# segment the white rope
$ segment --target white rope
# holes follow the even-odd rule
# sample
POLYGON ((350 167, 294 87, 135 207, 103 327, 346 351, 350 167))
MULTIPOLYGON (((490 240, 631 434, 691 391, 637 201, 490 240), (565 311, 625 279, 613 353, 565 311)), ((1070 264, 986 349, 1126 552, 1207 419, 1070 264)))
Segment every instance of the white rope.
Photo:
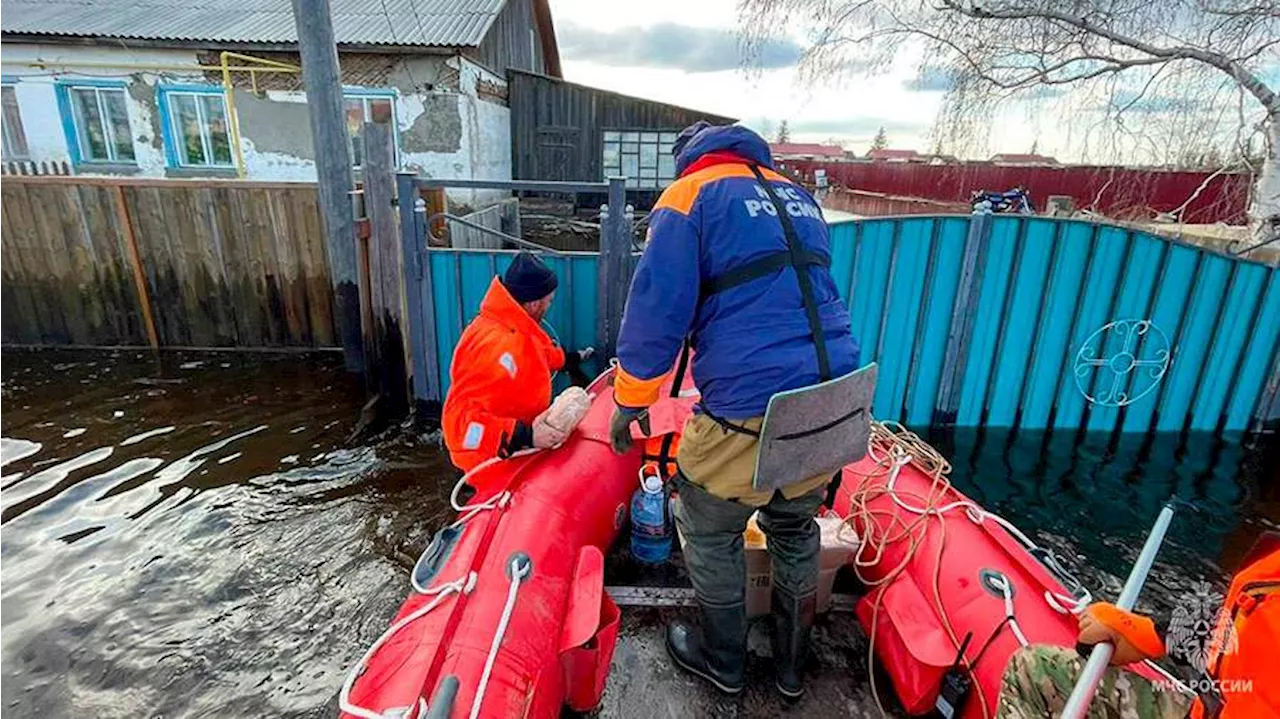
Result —
POLYGON ((1000 588, 1003 594, 1004 605, 1007 619, 1010 627, 1022 647, 1026 647, 1030 644, 1021 629, 1016 619, 1014 607, 1012 599, 1012 588, 1011 583, 1005 575, 999 574, 992 578, 993 583, 998 578, 1000 588))
POLYGON ((475 719, 479 716, 488 682, 502 641, 514 608, 521 582, 532 571, 531 562, 527 557, 514 557, 509 567, 511 578, 506 603, 494 636, 476 692, 469 717, 475 719))
POLYGON ((459 514, 458 518, 447 527, 451 530, 462 526, 480 513, 491 509, 504 508, 509 504, 512 498, 512 493, 504 490, 484 502, 468 505, 456 506, 456 498, 458 490, 462 483, 461 479, 451 494, 450 500, 459 514))
MULTIPOLYGON (((964 509, 967 517, 976 524, 981 524, 989 518, 997 523, 1026 548, 1038 548, 1037 544, 1033 541, 1015 525, 1004 518, 983 508, 970 500, 960 500, 938 507, 913 507, 901 499, 894 488, 902 467, 911 462, 911 455, 904 452, 893 457, 893 466, 886 484, 889 495, 897 505, 909 512, 920 515, 941 515, 949 511, 964 509)), ((1043 598, 1050 607, 1063 614, 1080 614, 1094 600, 1090 592, 1082 587, 1083 594, 1080 598, 1046 591, 1043 598)))
MULTIPOLYGON (((367 663, 382 645, 406 626, 429 613, 453 593, 469 594, 476 584, 477 576, 475 572, 471 572, 452 582, 445 583, 425 593, 435 595, 431 601, 393 624, 370 646, 349 673, 341 689, 339 696, 339 706, 342 711, 365 719, 385 719, 383 714, 352 703, 349 697, 355 682, 367 667, 367 663)), ((423 703, 419 696, 419 706, 423 703)))

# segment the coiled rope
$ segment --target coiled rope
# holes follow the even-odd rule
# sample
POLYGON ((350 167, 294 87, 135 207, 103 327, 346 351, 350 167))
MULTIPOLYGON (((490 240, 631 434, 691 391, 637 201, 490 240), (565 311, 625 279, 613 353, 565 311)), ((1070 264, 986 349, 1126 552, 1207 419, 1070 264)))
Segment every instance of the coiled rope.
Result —
MULTIPOLYGON (((878 468, 866 473, 848 470, 866 480, 887 479, 882 483, 864 481, 852 492, 850 510, 844 524, 855 530, 861 525, 861 543, 854 557, 854 571, 863 584, 873 591, 891 584, 912 562, 928 534, 930 521, 937 520, 939 536, 932 582, 933 601, 944 628, 957 653, 962 646, 941 599, 940 574, 947 537, 946 523, 942 519, 945 512, 962 509, 976 522, 989 515, 972 503, 964 500, 941 504, 951 486, 947 478, 952 466, 938 451, 914 433, 897 423, 872 421, 868 452, 878 468), (931 478, 930 486, 925 494, 895 488, 897 476, 908 463, 931 478), (888 549, 901 542, 909 544, 901 561, 878 579, 868 578, 866 570, 879 567, 888 549), (872 502, 886 496, 913 518, 906 519, 903 512, 872 508, 872 502), (905 500, 918 503, 914 507, 905 500)), ((868 671, 873 696, 882 716, 887 716, 875 679, 874 650, 884 589, 879 589, 873 602, 868 654, 868 671)), ((990 719, 992 710, 980 688, 978 694, 984 719, 990 719)), ((970 673, 974 669, 968 657, 960 655, 959 659, 970 673)), ((1007 614, 1012 615, 1010 601, 1006 599, 1007 614)), ((1016 620, 1006 616, 1006 621, 1016 625, 1016 620)))

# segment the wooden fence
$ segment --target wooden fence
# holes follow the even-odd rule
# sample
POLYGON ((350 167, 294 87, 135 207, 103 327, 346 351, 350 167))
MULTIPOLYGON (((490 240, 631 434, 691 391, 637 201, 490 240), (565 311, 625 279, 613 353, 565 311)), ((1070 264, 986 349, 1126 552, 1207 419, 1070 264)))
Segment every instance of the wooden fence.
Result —
POLYGON ((140 345, 179 347, 325 347, 336 345, 332 296, 315 184, 259 182, 8 176, 0 189, 3 258, 2 339, 7 344, 140 345))

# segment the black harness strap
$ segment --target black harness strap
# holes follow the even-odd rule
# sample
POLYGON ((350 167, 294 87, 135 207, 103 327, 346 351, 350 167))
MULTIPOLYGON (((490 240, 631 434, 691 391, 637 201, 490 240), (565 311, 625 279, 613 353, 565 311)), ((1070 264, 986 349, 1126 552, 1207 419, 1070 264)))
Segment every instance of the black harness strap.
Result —
POLYGON ((705 405, 700 405, 701 413, 704 414, 726 430, 735 432, 757 438, 761 437, 761 432, 731 422, 710 412, 705 405))
POLYGON ((753 164, 751 168, 759 183, 763 187, 774 207, 783 230, 788 249, 790 266, 795 270, 806 315, 816 350, 820 380, 824 382, 831 379, 829 356, 826 350, 825 339, 812 284, 812 279, 807 270, 810 263, 805 260, 813 255, 803 248, 784 204, 778 198, 773 188, 766 179, 758 166, 753 164))
MULTIPOLYGON (((807 269, 806 257, 812 254, 805 251, 801 245, 789 215, 786 211, 784 203, 780 202, 773 188, 766 180, 758 166, 752 164, 751 168, 759 183, 769 196, 784 231, 792 266, 795 270, 806 314, 816 350, 820 377, 823 382, 831 379, 830 363, 825 343, 825 338, 812 285, 812 281, 807 269)), ((834 500, 842 479, 842 472, 837 470, 828 486, 827 493, 824 503, 829 508, 834 506, 834 500)), ((814 431, 822 431, 835 425, 829 425, 814 431)), ((822 263, 828 267, 830 263, 822 263)))
MULTIPOLYGON (((689 364, 691 349, 690 341, 686 338, 683 345, 675 373, 670 394, 670 398, 678 398, 689 364)), ((656 457, 644 455, 646 461, 652 460, 658 462, 660 474, 666 475, 667 467, 675 465, 675 460, 671 455, 671 450, 675 437, 675 431, 664 435, 659 452, 656 457)))
MULTIPOLYGON (((703 283, 700 289, 700 300, 704 300, 712 295, 763 277, 768 276, 793 265, 792 254, 789 250, 770 254, 741 266, 703 283)), ((800 265, 805 266, 830 267, 830 259, 803 249, 800 254, 800 265)))

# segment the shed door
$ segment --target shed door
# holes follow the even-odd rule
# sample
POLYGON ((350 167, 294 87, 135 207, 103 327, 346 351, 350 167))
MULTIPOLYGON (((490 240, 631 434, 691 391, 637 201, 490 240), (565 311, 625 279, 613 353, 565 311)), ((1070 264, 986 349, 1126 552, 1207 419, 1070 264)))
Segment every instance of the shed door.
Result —
POLYGON ((580 168, 579 133, 577 128, 549 128, 539 129, 538 161, 537 165, 538 179, 554 181, 577 181, 589 179, 581 176, 580 168))

